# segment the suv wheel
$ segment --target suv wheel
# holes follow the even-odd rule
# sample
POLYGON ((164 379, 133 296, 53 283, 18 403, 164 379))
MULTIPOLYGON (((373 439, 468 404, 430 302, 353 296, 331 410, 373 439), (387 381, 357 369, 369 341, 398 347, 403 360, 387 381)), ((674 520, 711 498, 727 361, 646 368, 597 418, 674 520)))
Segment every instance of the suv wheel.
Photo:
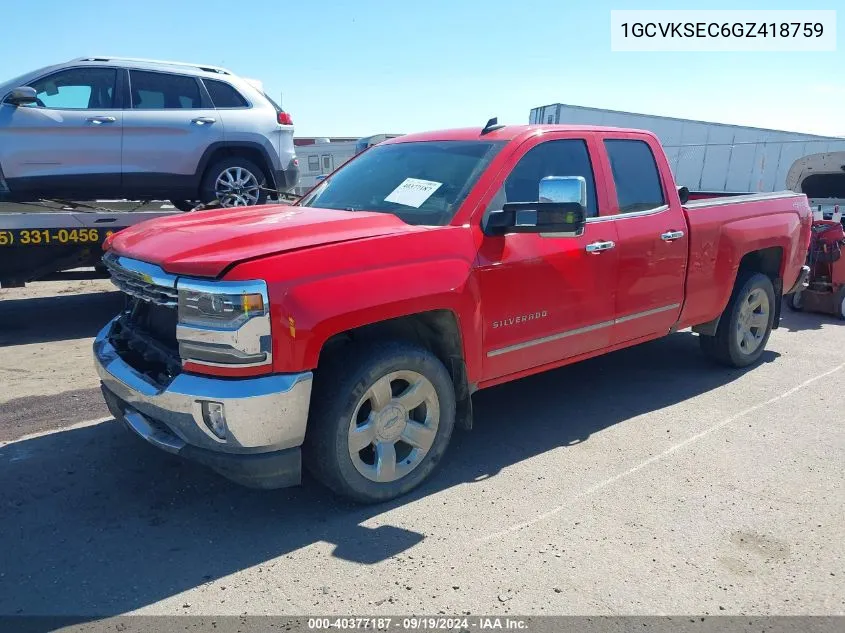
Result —
POLYGON ((392 342, 379 344, 327 359, 326 365, 318 368, 304 448, 304 464, 316 478, 335 492, 359 502, 370 503, 387 501, 407 493, 424 481, 434 470, 446 451, 455 422, 455 394, 451 377, 439 359, 426 349, 409 343, 392 342))
POLYGON ((221 207, 253 206, 265 204, 267 199, 266 178, 261 168, 254 163, 246 159, 238 157, 230 157, 217 162, 207 170, 201 185, 201 195, 204 202, 218 201, 221 207))

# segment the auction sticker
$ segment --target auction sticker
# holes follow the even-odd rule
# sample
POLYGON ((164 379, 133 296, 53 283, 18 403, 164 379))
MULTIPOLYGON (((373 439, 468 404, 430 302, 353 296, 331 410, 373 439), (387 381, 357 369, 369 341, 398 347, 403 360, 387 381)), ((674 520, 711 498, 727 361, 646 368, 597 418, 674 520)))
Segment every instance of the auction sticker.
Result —
POLYGON ((385 201, 415 208, 419 208, 443 183, 413 178, 407 178, 386 197, 385 201))

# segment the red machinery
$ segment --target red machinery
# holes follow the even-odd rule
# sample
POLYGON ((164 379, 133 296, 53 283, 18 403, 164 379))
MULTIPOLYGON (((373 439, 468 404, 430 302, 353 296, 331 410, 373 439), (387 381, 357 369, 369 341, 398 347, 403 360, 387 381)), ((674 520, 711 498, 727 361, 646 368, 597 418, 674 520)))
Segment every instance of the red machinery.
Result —
POLYGON ((831 220, 814 219, 812 227, 812 236, 806 264, 810 267, 809 286, 787 297, 788 306, 797 311, 805 310, 832 314, 845 320, 845 260, 842 256, 842 248, 845 244, 845 233, 837 208, 831 220))

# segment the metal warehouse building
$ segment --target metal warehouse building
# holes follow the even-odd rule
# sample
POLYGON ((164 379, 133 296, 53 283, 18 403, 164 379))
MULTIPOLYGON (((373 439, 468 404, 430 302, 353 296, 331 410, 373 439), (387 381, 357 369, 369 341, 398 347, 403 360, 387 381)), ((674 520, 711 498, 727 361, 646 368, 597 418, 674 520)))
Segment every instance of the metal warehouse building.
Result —
POLYGON ((560 104, 532 108, 529 123, 598 125, 644 129, 655 133, 663 144, 677 182, 694 190, 724 192, 764 192, 788 189, 806 193, 814 202, 845 199, 845 138, 820 136, 793 132, 748 127, 560 104))

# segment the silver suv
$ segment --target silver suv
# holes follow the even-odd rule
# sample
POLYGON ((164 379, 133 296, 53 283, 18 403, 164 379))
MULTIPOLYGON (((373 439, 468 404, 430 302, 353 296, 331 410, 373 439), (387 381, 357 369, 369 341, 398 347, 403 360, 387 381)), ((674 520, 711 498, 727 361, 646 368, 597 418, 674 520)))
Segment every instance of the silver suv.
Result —
POLYGON ((257 84, 217 67, 170 62, 109 57, 87 57, 34 71, 0 85, 0 200, 29 201, 41 199, 91 200, 96 199, 171 200, 177 208, 188 210, 200 202, 218 201, 225 207, 263 204, 274 191, 289 192, 297 185, 299 170, 294 148, 292 119, 257 84))

